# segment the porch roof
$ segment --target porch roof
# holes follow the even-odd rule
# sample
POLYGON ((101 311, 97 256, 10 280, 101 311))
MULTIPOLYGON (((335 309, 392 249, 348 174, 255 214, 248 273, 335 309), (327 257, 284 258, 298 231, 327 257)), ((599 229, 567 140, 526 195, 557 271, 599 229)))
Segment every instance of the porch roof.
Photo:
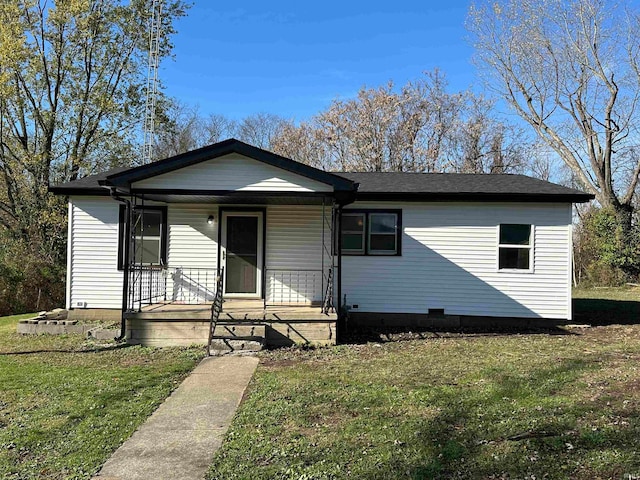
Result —
POLYGON ((177 191, 169 192, 135 191, 136 194, 143 194, 145 200, 169 203, 187 203, 229 205, 240 205, 244 204, 251 205, 319 205, 323 203, 323 200, 329 197, 334 198, 331 194, 327 193, 311 192, 281 192, 247 191, 192 191, 186 192, 177 191))

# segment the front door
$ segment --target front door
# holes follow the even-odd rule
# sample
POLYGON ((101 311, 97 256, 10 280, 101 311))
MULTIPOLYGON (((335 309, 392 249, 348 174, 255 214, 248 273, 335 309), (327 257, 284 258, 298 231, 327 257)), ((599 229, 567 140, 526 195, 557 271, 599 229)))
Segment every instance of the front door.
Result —
POLYGON ((222 219, 221 252, 224 269, 224 295, 230 297, 238 297, 257 298, 261 297, 262 281, 262 227, 263 217, 261 212, 223 212, 222 219))

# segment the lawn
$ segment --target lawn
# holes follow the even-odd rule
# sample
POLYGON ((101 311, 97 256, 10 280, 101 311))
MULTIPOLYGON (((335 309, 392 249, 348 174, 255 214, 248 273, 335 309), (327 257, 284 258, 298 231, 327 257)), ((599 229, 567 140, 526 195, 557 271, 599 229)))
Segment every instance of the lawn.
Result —
POLYGON ((115 449, 143 422, 180 382, 204 354, 204 349, 159 349, 117 345, 113 343, 99 344, 84 340, 80 335, 54 336, 21 336, 15 333, 17 320, 30 315, 0 318, 0 479, 61 479, 90 478, 115 449))
POLYGON ((604 324, 606 319, 624 324, 525 334, 431 335, 402 341, 354 344, 311 350, 282 350, 266 352, 221 449, 217 453, 209 473, 209 479, 393 479, 402 478, 571 479, 625 478, 625 474, 640 476, 640 325, 632 325, 638 318, 638 289, 599 290, 576 292, 576 323, 604 324))

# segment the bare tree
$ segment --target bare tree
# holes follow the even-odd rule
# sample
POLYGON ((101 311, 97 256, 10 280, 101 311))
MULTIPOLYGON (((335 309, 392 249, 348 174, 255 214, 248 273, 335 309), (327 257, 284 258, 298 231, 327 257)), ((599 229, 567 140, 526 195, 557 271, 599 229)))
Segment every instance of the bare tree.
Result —
POLYGON ((329 161, 330 157, 327 144, 321 131, 308 123, 303 123, 298 126, 291 124, 286 124, 283 128, 280 133, 273 141, 271 147, 274 152, 291 159, 325 170, 331 170, 333 166, 329 161))
POLYGON ((491 173, 506 173, 520 170, 525 160, 526 145, 518 129, 495 118, 492 111, 493 104, 468 92, 448 93, 445 76, 436 70, 398 89, 391 83, 375 88, 362 88, 354 99, 343 100, 337 99, 324 111, 298 126, 290 125, 283 129, 273 143, 280 153, 325 169, 353 171, 409 171, 416 172, 459 171, 491 173))
POLYGON ((207 117, 202 117, 199 113, 197 107, 192 107, 173 100, 160 121, 160 127, 156 136, 156 146, 154 150, 156 159, 162 159, 205 146, 234 136, 237 129, 237 123, 223 115, 213 114, 207 117))
POLYGON ((159 122, 159 126, 156 136, 154 152, 156 159, 161 159, 176 155, 190 150, 198 148, 206 144, 206 138, 207 134, 204 123, 204 119, 198 114, 197 108, 191 107, 178 102, 174 101, 163 117, 159 122))
POLYGON ((270 149, 275 139, 289 122, 283 118, 277 115, 265 113, 257 113, 244 118, 238 125, 236 131, 238 139, 245 142, 260 148, 266 149, 270 149))
POLYGON ((220 114, 212 114, 204 120, 204 129, 206 133, 206 140, 204 144, 212 144, 236 136, 238 131, 238 123, 234 120, 220 114))
POLYGON ((527 151, 531 149, 531 144, 520 127, 505 122, 497 118, 494 112, 494 102, 467 91, 464 97, 464 103, 459 109, 459 113, 453 126, 447 151, 451 170, 464 173, 490 173, 494 174, 517 173, 524 171, 528 161, 527 151))
POLYGON ((601 206, 613 208, 626 230, 630 228, 634 206, 633 201, 640 173, 640 157, 636 154, 638 143, 638 101, 640 97, 640 24, 638 11, 627 9, 603 0, 487 0, 471 7, 467 24, 473 34, 477 60, 487 76, 488 83, 538 135, 540 139, 552 148, 570 169, 581 186, 595 195, 601 206))

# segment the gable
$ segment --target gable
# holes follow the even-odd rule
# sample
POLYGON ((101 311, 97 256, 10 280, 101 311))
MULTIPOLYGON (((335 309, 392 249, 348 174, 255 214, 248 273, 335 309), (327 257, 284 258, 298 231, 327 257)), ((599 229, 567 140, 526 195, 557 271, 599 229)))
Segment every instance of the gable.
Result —
POLYGON ((175 170, 132 183, 132 189, 167 189, 190 190, 230 191, 264 191, 287 192, 332 192, 332 186, 308 178, 304 176, 267 164, 236 153, 231 153, 223 156, 180 168, 175 170))

